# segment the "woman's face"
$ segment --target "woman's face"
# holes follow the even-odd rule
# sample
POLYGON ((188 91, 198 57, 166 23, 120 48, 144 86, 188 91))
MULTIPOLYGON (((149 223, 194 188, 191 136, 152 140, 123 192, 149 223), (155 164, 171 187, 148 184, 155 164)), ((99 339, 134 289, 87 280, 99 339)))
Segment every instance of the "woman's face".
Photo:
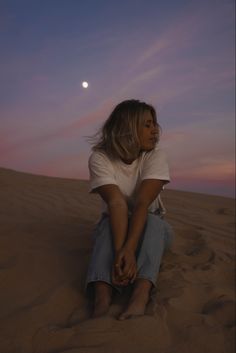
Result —
POLYGON ((146 111, 144 114, 144 122, 142 127, 140 128, 139 133, 139 137, 141 145, 141 150, 145 151, 149 151, 153 149, 154 149, 158 139, 158 127, 155 122, 150 112, 146 111))

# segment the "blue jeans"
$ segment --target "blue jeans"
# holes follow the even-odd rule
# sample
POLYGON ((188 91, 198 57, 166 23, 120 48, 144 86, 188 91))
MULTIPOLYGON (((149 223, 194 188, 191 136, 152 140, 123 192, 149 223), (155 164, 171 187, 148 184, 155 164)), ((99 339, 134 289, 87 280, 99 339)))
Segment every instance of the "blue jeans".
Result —
MULTIPOLYGON (((155 288, 163 253, 169 248, 173 240, 173 232, 171 226, 157 215, 149 213, 147 217, 147 220, 136 251, 137 271, 137 278, 142 278, 151 281, 155 288)), ((86 287, 90 284, 97 281, 103 281, 109 284, 114 288, 121 292, 121 287, 112 285, 111 272, 115 254, 113 247, 113 238, 108 215, 103 215, 101 219, 96 226, 94 232, 94 246, 87 274, 86 287)))

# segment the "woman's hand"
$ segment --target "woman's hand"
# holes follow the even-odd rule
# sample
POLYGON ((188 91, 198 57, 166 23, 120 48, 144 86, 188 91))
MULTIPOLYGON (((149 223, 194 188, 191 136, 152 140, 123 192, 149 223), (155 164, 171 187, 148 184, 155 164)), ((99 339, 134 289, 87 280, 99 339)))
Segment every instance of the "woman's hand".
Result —
POLYGON ((137 271, 135 252, 125 247, 124 246, 121 250, 116 253, 115 260, 113 265, 112 274, 112 282, 116 285, 126 285, 130 282, 133 283, 136 277, 137 271))

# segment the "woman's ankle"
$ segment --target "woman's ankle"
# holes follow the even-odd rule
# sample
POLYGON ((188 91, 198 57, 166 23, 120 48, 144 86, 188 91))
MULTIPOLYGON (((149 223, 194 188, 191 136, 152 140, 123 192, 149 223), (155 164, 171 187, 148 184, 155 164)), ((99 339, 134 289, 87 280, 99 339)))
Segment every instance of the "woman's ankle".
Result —
POLYGON ((109 284, 105 282, 100 281, 95 283, 95 295, 94 304, 93 317, 98 317, 104 315, 108 312, 111 301, 112 295, 112 288, 109 284))
POLYGON ((111 298, 112 293, 112 289, 111 285, 106 282, 102 281, 97 281, 96 283, 95 281, 94 287, 95 293, 95 297, 97 296, 101 296, 105 295, 106 296, 110 296, 111 298))

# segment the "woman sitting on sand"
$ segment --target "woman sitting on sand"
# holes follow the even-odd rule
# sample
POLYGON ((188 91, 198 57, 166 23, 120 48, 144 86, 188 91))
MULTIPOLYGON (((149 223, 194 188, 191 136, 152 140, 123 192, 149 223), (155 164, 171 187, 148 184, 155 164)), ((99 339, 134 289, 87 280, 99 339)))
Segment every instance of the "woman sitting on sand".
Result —
POLYGON ((172 229, 162 218, 164 210, 160 197, 164 184, 169 183, 169 172, 165 154, 157 145, 160 132, 155 110, 152 106, 137 100, 126 100, 117 105, 103 125, 99 139, 94 145, 89 161, 91 191, 99 194, 103 201, 102 216, 94 231, 94 246, 87 276, 86 286, 93 288, 95 292, 93 317, 104 315, 108 310, 111 303, 113 289, 121 292, 122 288, 129 285, 133 286, 132 294, 126 309, 118 318, 122 320, 139 315, 143 315, 150 296, 151 288, 155 287, 163 252, 170 246, 172 238, 172 229))

